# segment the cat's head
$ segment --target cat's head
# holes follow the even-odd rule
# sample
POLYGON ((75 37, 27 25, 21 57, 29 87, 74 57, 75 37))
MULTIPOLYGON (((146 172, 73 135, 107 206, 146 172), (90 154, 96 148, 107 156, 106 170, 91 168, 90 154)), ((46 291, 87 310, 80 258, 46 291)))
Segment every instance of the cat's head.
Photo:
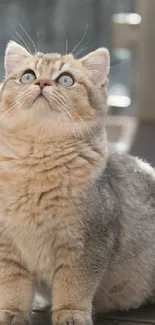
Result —
POLYGON ((57 130, 62 129, 71 130, 76 132, 78 126, 83 133, 85 127, 86 128, 98 123, 104 115, 106 111, 106 97, 107 79, 109 71, 109 54, 107 49, 101 48, 80 59, 75 59, 72 55, 48 54, 36 53, 32 56, 26 49, 11 40, 7 47, 5 57, 5 78, 0 90, 0 123, 8 127, 14 127, 21 124, 34 123, 40 125, 57 126, 57 130))

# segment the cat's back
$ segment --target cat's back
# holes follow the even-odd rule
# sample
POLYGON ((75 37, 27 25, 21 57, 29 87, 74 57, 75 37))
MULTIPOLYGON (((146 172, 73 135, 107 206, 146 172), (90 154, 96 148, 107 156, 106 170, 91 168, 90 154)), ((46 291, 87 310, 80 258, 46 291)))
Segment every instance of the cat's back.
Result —
POLYGON ((139 231, 143 229, 143 233, 147 232, 147 228, 151 232, 152 227, 154 224, 153 230, 155 234, 155 169, 146 162, 136 157, 125 154, 112 153, 109 157, 107 164, 107 167, 103 174, 99 183, 99 188, 103 188, 105 179, 110 189, 111 196, 111 200, 114 196, 119 208, 119 215, 115 218, 119 219, 120 223, 128 225, 128 231, 130 234, 130 227, 134 234, 134 226, 136 227, 137 235, 139 231))
POLYGON ((150 249, 153 244, 155 247, 155 171, 149 164, 144 162, 138 158, 133 157, 129 155, 113 153, 109 156, 106 167, 94 185, 87 194, 84 204, 85 210, 85 217, 87 224, 88 233, 93 237, 93 244, 100 241, 103 245, 104 238, 106 243, 110 242, 111 247, 117 246, 117 250, 127 251, 128 254, 132 251, 128 247, 133 247, 135 254, 144 246, 150 249))
POLYGON ((138 210, 133 210, 138 213, 139 209, 143 209, 145 213, 147 212, 151 212, 149 208, 153 208, 153 213, 155 206, 155 171, 153 167, 146 162, 136 157, 131 156, 127 154, 122 154, 114 153, 109 156, 107 167, 101 178, 101 182, 106 177, 108 182, 111 186, 119 201, 121 206, 133 208, 138 210))
POLYGON ((90 200, 88 205, 97 209, 103 208, 103 210, 109 209, 114 212, 116 205, 119 210, 120 214, 121 215, 125 209, 133 211, 138 215, 138 211, 140 211, 147 215, 152 212, 154 215, 155 207, 155 169, 146 162, 136 157, 131 156, 126 154, 111 153, 107 161, 106 168, 104 169, 87 195, 87 200, 90 200))
POLYGON ((122 308, 127 309, 137 305, 152 295, 154 288, 152 284, 152 279, 155 273, 155 171, 148 163, 144 162, 138 158, 123 154, 111 154, 108 159, 107 166, 96 185, 100 198, 102 197, 102 206, 106 207, 105 211, 100 219, 101 224, 100 229, 104 224, 104 220, 109 225, 106 232, 114 235, 108 238, 109 244, 113 242, 109 261, 107 271, 104 275, 97 293, 97 300, 96 302, 98 310, 103 310, 103 304, 105 311, 122 308), (102 306, 99 305, 102 300, 102 306))

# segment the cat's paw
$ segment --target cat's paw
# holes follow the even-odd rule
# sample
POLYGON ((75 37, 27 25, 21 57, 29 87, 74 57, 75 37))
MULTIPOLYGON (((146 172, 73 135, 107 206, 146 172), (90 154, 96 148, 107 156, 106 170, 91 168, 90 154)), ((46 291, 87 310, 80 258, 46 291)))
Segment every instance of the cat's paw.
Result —
POLYGON ((12 313, 5 313, 5 314, 0 312, 0 325, 27 325, 29 324, 28 320, 24 319, 22 315, 20 314, 13 315, 12 313))
POLYGON ((92 321, 90 313, 85 312, 76 310, 60 310, 62 311, 57 311, 53 312, 52 317, 52 325, 92 325, 92 321))

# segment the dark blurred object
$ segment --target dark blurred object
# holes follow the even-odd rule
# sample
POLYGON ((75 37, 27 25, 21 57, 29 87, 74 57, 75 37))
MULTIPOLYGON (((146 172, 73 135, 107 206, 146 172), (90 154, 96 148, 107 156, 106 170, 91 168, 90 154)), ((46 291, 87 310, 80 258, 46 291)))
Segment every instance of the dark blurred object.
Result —
MULTIPOLYGON (((108 314, 104 314, 96 315, 94 322, 94 325, 103 325, 101 324, 108 325, 151 325, 155 324, 155 316, 154 305, 146 306, 138 309, 132 310, 128 312, 117 312, 108 314)), ((50 313, 47 311, 39 311, 32 314, 31 325, 51 325, 50 318, 50 313)))
POLYGON ((146 160, 155 167, 155 146, 154 142, 155 136, 155 123, 153 122, 144 122, 144 121, 139 124, 139 125, 132 145, 130 149, 130 153, 135 156, 138 156, 146 160))

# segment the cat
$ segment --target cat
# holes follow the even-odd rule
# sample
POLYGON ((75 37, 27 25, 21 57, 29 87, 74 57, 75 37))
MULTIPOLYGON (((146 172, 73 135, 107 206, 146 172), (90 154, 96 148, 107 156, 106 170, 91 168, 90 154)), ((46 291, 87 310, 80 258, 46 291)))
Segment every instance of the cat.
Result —
POLYGON ((51 317, 53 325, 92 325, 92 309, 96 312, 106 312, 114 310, 126 310, 145 303, 154 298, 155 254, 155 171, 149 164, 129 155, 109 152, 106 130, 108 79, 110 67, 110 59, 108 49, 100 48, 79 59, 75 59, 71 54, 61 55, 56 53, 48 54, 38 53, 32 54, 16 42, 10 41, 7 46, 5 56, 5 77, 0 88, 0 324, 9 325, 24 325, 29 322, 34 297, 37 284, 45 283, 50 291, 51 303, 51 317))

